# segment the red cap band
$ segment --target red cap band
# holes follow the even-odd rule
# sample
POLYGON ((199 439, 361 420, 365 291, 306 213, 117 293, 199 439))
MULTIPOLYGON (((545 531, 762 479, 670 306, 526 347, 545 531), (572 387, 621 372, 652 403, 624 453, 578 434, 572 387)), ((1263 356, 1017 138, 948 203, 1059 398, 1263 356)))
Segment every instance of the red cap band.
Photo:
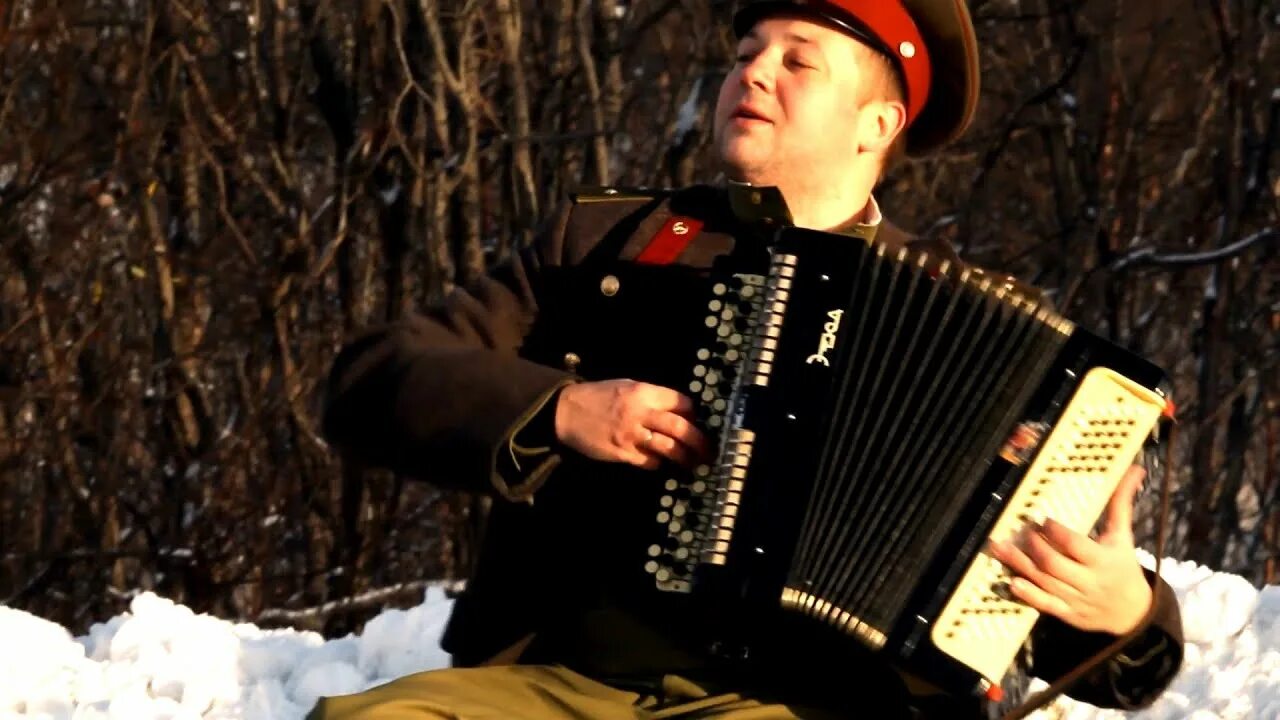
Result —
POLYGON ((836 10, 853 18, 883 42, 882 51, 888 52, 902 70, 906 86, 908 126, 918 117, 928 99, 932 77, 929 55, 925 42, 915 22, 900 0, 823 0, 836 10))

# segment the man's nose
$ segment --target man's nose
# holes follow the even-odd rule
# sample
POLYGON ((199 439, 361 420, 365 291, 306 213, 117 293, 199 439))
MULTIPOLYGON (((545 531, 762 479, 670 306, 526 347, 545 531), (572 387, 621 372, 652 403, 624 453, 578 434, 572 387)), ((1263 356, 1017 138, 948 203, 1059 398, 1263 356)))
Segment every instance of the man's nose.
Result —
POLYGON ((744 86, 765 91, 770 91, 773 85, 775 72, 772 62, 765 57, 765 53, 759 53, 748 61, 742 66, 741 79, 744 86))

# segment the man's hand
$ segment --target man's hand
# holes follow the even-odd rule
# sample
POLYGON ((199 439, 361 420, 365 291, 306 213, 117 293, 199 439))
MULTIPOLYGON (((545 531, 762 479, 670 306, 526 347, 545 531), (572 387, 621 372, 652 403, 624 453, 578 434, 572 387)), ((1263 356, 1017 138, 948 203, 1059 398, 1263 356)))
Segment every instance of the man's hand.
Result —
POLYGON ((1009 567, 1016 577, 1009 584, 1013 596, 1039 611, 1056 617, 1077 629, 1123 635, 1135 629, 1145 616, 1153 600, 1152 590, 1137 559, 1132 524, 1134 498, 1146 473, 1140 466, 1133 466, 1127 471, 1108 504, 1103 530, 1095 541, 1049 519, 1041 526, 1030 526, 1020 542, 995 544, 991 549, 992 556, 1009 567))
POLYGON ((693 423, 695 406, 688 397, 670 389, 629 380, 612 380, 569 385, 561 391, 555 415, 555 430, 559 441, 595 460, 626 463, 649 469, 657 469, 665 458, 688 468, 709 460, 711 452, 707 438, 693 423))

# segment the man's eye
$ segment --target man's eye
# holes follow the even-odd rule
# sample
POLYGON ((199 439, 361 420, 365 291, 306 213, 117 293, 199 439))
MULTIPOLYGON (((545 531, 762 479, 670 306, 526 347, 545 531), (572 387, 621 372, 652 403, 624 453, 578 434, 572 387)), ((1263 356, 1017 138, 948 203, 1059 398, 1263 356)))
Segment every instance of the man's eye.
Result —
POLYGON ((748 62, 756 56, 752 53, 739 53, 736 58, 737 62, 741 63, 748 62))

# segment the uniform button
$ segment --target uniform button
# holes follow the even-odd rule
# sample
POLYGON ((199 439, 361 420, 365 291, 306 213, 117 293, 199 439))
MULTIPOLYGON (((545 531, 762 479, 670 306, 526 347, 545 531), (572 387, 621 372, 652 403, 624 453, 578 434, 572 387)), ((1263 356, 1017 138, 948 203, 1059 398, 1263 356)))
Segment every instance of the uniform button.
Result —
POLYGON ((565 353, 564 360, 564 365, 567 370, 571 371, 576 371, 581 362, 580 356, 573 352, 565 353))
POLYGON ((600 287, 603 294, 610 297, 616 295, 620 287, 620 283, 617 277, 613 275, 607 275, 602 279, 600 287))

